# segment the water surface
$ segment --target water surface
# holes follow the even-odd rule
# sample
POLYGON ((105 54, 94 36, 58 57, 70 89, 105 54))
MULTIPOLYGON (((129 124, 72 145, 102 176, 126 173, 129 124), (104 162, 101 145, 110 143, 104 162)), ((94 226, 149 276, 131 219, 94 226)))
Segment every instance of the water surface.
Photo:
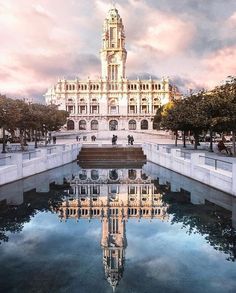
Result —
POLYGON ((0 292, 158 292, 236 292, 236 267, 235 263, 236 249, 235 219, 236 205, 235 198, 148 162, 142 169, 81 169, 75 163, 0 188, 0 292))

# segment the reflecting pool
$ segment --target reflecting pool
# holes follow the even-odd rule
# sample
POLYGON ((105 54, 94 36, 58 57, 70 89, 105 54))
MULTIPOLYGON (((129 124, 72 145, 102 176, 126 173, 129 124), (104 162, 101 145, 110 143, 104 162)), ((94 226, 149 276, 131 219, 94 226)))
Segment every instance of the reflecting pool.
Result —
POLYGON ((153 164, 148 163, 142 167, 121 169, 111 167, 82 169, 74 163, 4 186, 0 188, 0 292, 119 292, 236 292, 236 266, 235 262, 236 252, 236 198, 153 164))

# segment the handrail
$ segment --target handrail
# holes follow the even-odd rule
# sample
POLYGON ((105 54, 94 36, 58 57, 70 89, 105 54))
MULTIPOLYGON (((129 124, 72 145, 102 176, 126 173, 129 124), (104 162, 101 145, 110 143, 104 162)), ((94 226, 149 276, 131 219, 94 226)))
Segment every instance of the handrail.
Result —
POLYGON ((185 159, 191 159, 191 153, 185 151, 179 150, 177 150, 175 151, 181 154, 179 155, 185 159))
POLYGON ((0 166, 4 166, 5 164, 6 159, 10 159, 12 157, 10 156, 6 156, 4 157, 0 157, 0 166))
POLYGON ((4 157, 0 157, 0 160, 5 160, 3 159, 11 158, 11 156, 6 156, 4 157))
POLYGON ((216 168, 222 169, 224 168, 220 168, 217 163, 218 162, 226 163, 227 164, 232 166, 234 164, 231 162, 225 161, 223 160, 210 157, 206 156, 201 156, 200 154, 199 158, 203 158, 208 159, 214 161, 214 166, 216 171, 218 169, 216 168))
POLYGON ((28 155, 26 159, 32 160, 31 159, 33 158, 32 155, 33 154, 37 155, 35 154, 40 150, 34 150, 32 151, 22 152, 22 159, 23 157, 23 156, 28 155))

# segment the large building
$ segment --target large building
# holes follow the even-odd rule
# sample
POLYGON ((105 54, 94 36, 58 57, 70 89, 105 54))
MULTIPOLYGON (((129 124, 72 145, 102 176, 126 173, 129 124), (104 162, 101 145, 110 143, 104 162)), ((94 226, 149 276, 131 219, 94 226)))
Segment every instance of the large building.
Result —
POLYGON ((132 80, 127 79, 126 74, 126 66, 127 52, 125 46, 125 35, 123 22, 116 8, 112 7, 109 11, 103 25, 102 42, 102 48, 100 52, 101 62, 101 77, 97 80, 81 80, 77 79, 73 80, 60 79, 53 87, 49 89, 45 95, 46 100, 46 104, 54 104, 58 105, 59 109, 66 110, 71 114, 66 125, 68 130, 86 131, 91 130, 99 131, 114 130, 149 130, 153 129, 152 120, 159 106, 165 104, 178 94, 175 87, 170 84, 169 78, 163 78, 160 80, 155 80, 151 78, 147 80, 138 79, 132 80))

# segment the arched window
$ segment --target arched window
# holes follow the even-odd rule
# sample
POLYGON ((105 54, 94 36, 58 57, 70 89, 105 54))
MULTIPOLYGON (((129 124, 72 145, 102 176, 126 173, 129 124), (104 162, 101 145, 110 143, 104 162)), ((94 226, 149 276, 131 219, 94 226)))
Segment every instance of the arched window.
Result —
POLYGON ((129 123, 129 130, 136 130, 136 121, 134 120, 130 120, 129 123))
POLYGON ((91 170, 91 179, 94 180, 98 180, 99 176, 98 170, 91 170))
POLYGON ((109 130, 113 131, 118 130, 118 122, 115 120, 111 120, 109 123, 109 130))
POLYGON ((142 180, 147 180, 148 178, 148 176, 143 172, 142 171, 141 176, 142 180))
POLYGON ((137 174, 136 170, 131 169, 129 170, 128 171, 128 176, 130 180, 135 180, 137 176, 137 174))
POLYGON ((91 123, 91 130, 98 130, 98 121, 96 120, 92 120, 91 123))
POLYGON ((85 120, 81 120, 80 122, 79 120, 79 130, 86 130, 86 121, 85 120))
POLYGON ((87 178, 87 171, 85 170, 81 170, 80 174, 79 175, 80 180, 86 180, 87 178))
POLYGON ((141 130, 147 130, 148 128, 148 121, 146 120, 142 120, 141 123, 141 130))
POLYGON ((72 120, 68 120, 67 123, 67 130, 74 130, 75 126, 74 121, 72 120))
POLYGON ((114 169, 109 171, 109 176, 110 180, 116 181, 118 178, 118 174, 117 170, 114 169))

